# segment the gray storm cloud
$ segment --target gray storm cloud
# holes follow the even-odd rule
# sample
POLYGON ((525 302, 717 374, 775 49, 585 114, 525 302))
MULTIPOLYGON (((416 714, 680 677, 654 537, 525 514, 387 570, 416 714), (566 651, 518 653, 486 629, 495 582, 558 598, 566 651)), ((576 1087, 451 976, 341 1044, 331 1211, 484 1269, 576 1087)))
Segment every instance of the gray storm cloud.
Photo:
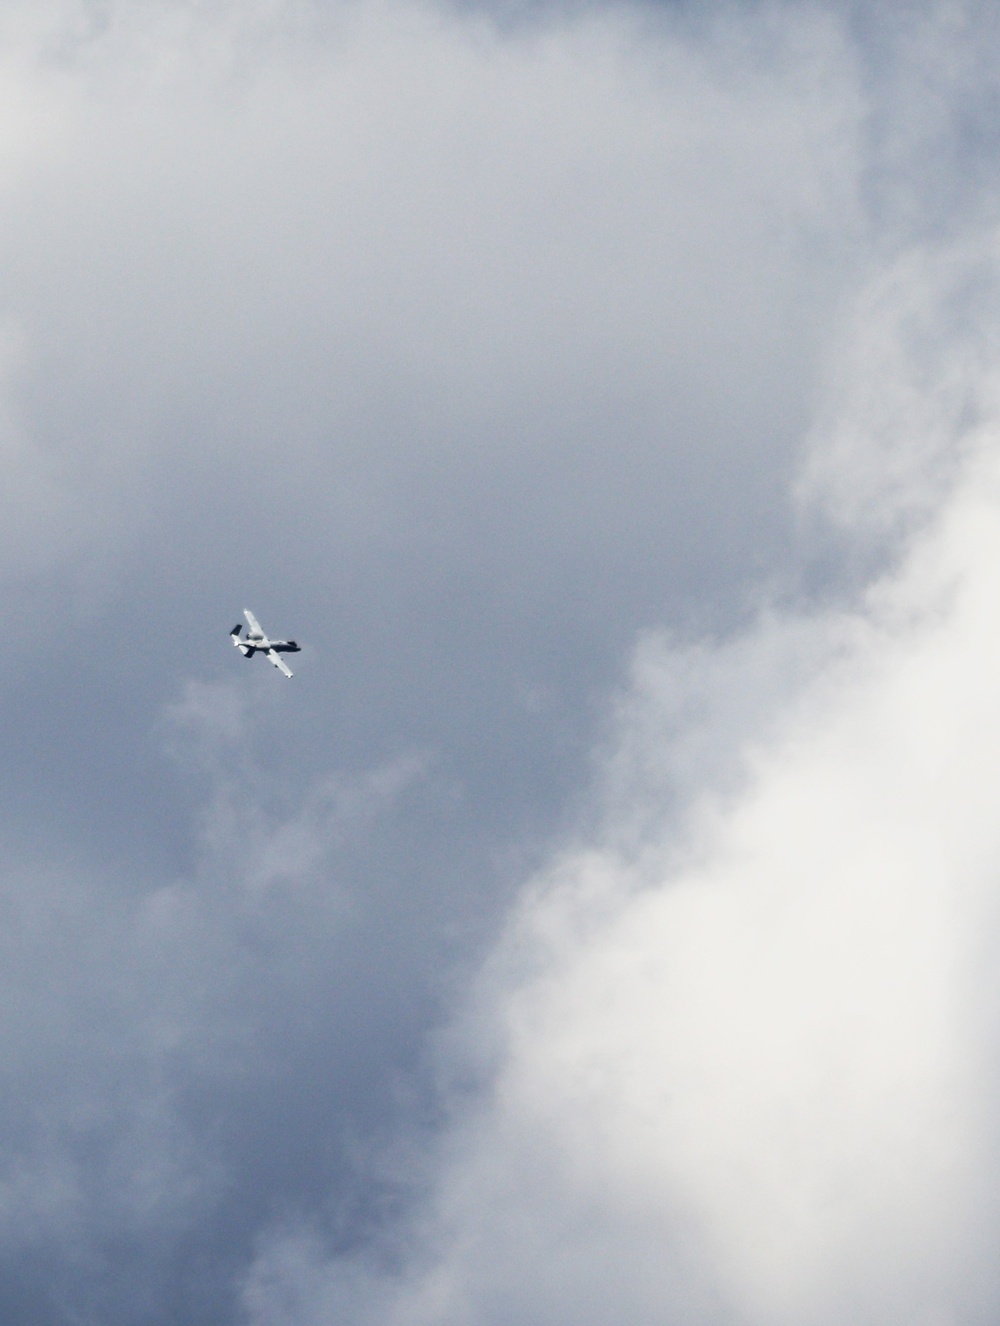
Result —
POLYGON ((996 260, 991 236, 996 19, 972 6, 447 7, 408 3, 12 3, 0 8, 0 573, 5 757, 0 763, 0 1316, 35 1326, 488 1322, 986 1322, 994 1315, 991 857, 996 260), (236 659, 225 635, 243 605, 305 645, 292 684, 236 659))

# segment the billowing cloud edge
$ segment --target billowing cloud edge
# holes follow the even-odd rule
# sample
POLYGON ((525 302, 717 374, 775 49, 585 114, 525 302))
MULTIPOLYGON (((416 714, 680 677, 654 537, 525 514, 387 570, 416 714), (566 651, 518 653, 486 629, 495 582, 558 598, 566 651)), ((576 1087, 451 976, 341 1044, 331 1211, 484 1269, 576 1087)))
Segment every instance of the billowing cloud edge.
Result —
POLYGON ((993 796, 1000 739, 1000 429, 994 335, 996 237, 907 256, 861 298, 831 382, 831 401, 812 438, 800 488, 851 530, 890 529, 894 554, 856 602, 794 612, 771 609, 737 639, 682 647, 655 635, 641 645, 620 704, 619 737, 602 762, 603 822, 529 884, 445 1056, 457 1080, 472 1064, 485 1085, 464 1095, 435 1154, 432 1193, 385 1259, 326 1259, 311 1235, 285 1231, 264 1246, 244 1299, 253 1322, 435 1322, 664 1320, 834 1324, 849 1318, 901 1323, 989 1321, 1000 1292, 990 1250, 996 1230, 996 970, 1000 839, 993 796))

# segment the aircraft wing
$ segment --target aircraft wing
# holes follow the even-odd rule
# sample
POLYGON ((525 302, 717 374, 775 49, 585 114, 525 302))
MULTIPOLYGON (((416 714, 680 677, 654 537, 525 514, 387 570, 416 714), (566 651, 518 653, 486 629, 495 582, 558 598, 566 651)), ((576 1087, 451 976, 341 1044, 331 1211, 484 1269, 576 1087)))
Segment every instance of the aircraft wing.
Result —
POLYGON ((251 632, 263 636, 264 633, 253 613, 244 608, 244 613, 250 628, 251 632))
POLYGON ((286 677, 291 678, 293 674, 279 654, 273 649, 267 650, 267 656, 278 669, 283 672, 286 677))

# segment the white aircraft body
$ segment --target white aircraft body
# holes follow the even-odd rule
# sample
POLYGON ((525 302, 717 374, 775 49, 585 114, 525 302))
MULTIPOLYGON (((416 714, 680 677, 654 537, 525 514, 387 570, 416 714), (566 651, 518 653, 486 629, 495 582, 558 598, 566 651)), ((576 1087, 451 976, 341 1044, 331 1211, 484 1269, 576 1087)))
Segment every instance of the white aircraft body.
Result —
POLYGON ((270 660, 286 677, 291 678, 293 674, 280 655, 287 652, 299 652, 300 648, 294 640, 273 640, 268 638, 252 612, 244 608, 244 612, 249 628, 245 637, 240 638, 242 627, 239 623, 233 628, 230 634, 233 643, 246 658, 252 658, 257 651, 265 653, 270 660))

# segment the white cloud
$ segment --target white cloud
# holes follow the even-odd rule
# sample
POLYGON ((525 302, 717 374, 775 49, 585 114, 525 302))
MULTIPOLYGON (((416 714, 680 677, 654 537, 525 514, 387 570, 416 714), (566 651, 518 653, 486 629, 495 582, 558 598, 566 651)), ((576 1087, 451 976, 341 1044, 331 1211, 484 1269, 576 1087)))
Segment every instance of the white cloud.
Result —
POLYGON ((485 975, 480 1002, 463 1034, 495 1056, 483 1094, 461 1105, 437 1157, 441 1174, 396 1272, 329 1263, 292 1235, 264 1251, 247 1295, 254 1321, 419 1323, 731 1321, 752 1326, 993 1321, 1000 1302, 995 1262, 999 1084, 994 1049, 1000 991, 1000 834, 994 777, 1000 745, 1000 420, 995 397, 992 302, 972 280, 987 268, 948 257, 907 263, 863 308, 866 353, 853 380, 840 376, 843 438, 826 428, 815 440, 837 492, 863 494, 856 518, 900 504, 900 455, 924 501, 894 563, 853 607, 770 615, 734 643, 689 652, 650 642, 641 654, 634 691, 623 703, 621 744, 607 765, 607 822, 591 844, 565 851, 530 887, 485 975), (289 1274, 304 1298, 283 1316, 277 1304, 289 1274), (914 353, 913 306, 924 334, 914 353), (876 380, 899 413, 877 401, 876 380))

